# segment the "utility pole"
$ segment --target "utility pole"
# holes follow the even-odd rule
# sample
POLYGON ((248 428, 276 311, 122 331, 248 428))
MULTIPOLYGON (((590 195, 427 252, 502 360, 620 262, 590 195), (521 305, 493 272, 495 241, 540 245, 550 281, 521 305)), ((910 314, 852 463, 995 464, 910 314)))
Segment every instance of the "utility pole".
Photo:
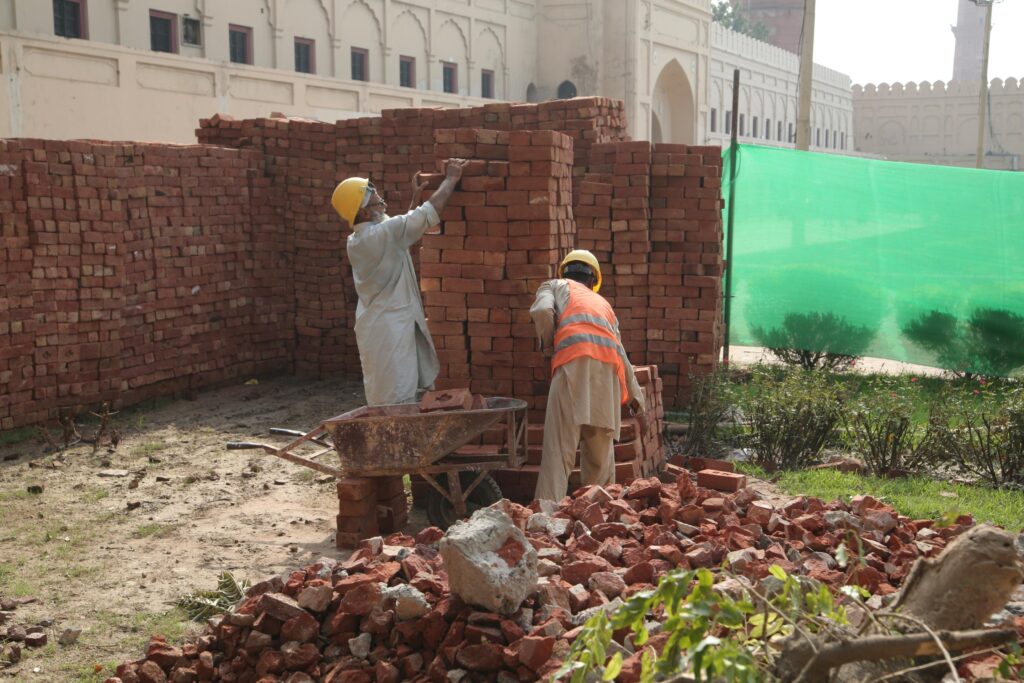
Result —
POLYGON ((980 169, 985 167, 985 135, 987 124, 988 92, 989 87, 988 78, 988 67, 990 38, 992 23, 992 15, 994 0, 973 0, 977 5, 985 7, 985 18, 979 102, 979 121, 976 157, 976 166, 980 169))
POLYGON ((809 149, 811 138, 811 104, 813 77, 813 50, 815 26, 815 0, 804 0, 804 14, 801 44, 798 97, 798 113, 796 137, 796 149, 805 151, 809 149))

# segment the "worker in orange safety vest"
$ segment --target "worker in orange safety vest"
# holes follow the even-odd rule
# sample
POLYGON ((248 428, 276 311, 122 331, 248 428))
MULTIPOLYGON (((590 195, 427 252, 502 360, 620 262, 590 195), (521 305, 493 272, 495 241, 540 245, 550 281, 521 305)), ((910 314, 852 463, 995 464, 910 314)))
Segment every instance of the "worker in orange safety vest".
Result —
POLYGON ((619 436, 622 405, 629 404, 633 413, 642 416, 645 406, 643 395, 622 345, 616 316, 609 303, 598 293, 602 280, 599 262, 588 250, 574 250, 565 257, 558 268, 558 279, 547 281, 540 286, 530 311, 542 348, 552 352, 552 375, 546 409, 541 465, 535 498, 558 501, 567 494, 568 479, 575 464, 576 449, 580 444, 582 485, 603 485, 615 482, 614 442, 619 436))

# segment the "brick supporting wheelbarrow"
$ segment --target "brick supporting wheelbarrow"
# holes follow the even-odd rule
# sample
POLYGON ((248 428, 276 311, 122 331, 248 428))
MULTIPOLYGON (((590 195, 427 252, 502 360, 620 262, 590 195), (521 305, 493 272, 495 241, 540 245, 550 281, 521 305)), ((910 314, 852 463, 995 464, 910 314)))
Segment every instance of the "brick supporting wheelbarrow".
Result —
POLYGON ((282 447, 252 442, 229 442, 228 450, 261 449, 270 454, 335 477, 376 477, 418 474, 432 487, 426 510, 431 523, 442 528, 502 498, 501 490, 489 473, 495 469, 520 468, 527 460, 527 403, 519 399, 487 397, 486 408, 423 413, 417 404, 408 404, 362 407, 327 420, 308 433, 276 428, 269 430, 272 434, 296 436, 295 440, 282 447), (490 428, 504 423, 506 433, 504 447, 467 446, 490 428), (333 467, 315 460, 332 451, 338 452, 340 467, 333 467), (303 446, 321 446, 318 451, 302 456, 295 451, 303 446))

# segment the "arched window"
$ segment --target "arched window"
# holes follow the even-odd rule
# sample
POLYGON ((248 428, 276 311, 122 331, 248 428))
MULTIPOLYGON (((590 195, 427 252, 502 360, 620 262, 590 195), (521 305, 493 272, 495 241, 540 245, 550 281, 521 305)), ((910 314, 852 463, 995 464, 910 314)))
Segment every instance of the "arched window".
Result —
POLYGON ((577 87, 570 81, 566 80, 559 85, 557 91, 557 95, 559 99, 567 99, 577 97, 577 87))
POLYGON ((531 82, 526 89, 526 101, 532 103, 538 101, 537 94, 537 90, 536 86, 531 82))

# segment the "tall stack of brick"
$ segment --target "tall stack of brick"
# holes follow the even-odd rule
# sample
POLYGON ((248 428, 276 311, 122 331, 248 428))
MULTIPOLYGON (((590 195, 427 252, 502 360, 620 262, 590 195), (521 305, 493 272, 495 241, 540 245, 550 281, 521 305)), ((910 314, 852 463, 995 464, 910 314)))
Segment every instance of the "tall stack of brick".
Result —
POLYGON ((445 236, 425 240, 422 274, 432 309, 430 323, 446 366, 442 380, 452 386, 474 380, 476 393, 518 395, 530 400, 537 419, 544 404, 548 376, 546 361, 536 354, 528 308, 534 290, 571 246, 590 247, 606 265, 605 289, 620 317, 625 344, 634 364, 658 363, 669 401, 676 402, 689 372, 710 370, 720 344, 721 269, 720 166, 717 148, 625 144, 621 104, 593 97, 534 105, 501 103, 461 110, 395 110, 378 117, 327 124, 282 118, 239 121, 219 116, 200 122, 198 147, 21 140, 0 143, 0 179, 5 319, 0 326, 0 429, 55 418, 60 407, 95 408, 102 399, 123 403, 196 387, 253 372, 295 370, 305 374, 362 376, 353 330, 357 299, 344 245, 348 232, 330 207, 330 192, 339 179, 369 174, 397 214, 409 203, 413 171, 439 171, 441 159, 453 154, 478 157, 450 208, 445 236), (469 128, 493 133, 468 143, 434 142, 434 132, 469 128), (574 203, 580 229, 571 219, 574 203))
POLYGON ((252 242, 247 170, 257 159, 252 153, 225 149, 185 148, 139 144, 123 150, 127 164, 134 171, 132 218, 138 221, 144 248, 151 238, 151 248, 133 251, 128 258, 135 261, 132 283, 126 291, 136 303, 125 310, 124 356, 133 366, 126 374, 128 395, 146 396, 146 386, 163 383, 178 390, 193 388, 192 377, 206 374, 214 382, 234 375, 238 365, 253 368, 249 288, 257 275, 249 256, 252 242))
POLYGON ((96 408, 101 401, 128 403, 159 394, 190 389, 250 372, 264 372, 291 366, 282 339, 254 335, 258 299, 275 289, 265 283, 278 275, 253 259, 256 242, 250 211, 250 183, 262 157, 258 152, 190 146, 20 140, 3 143, 3 197, 14 210, 3 215, 5 262, 4 300, 9 315, 0 328, 4 351, 0 379, 4 389, 0 425, 3 429, 57 417, 60 408, 96 408))
POLYGON ((587 171, 592 146, 598 143, 627 140, 625 115, 620 101, 603 98, 575 98, 566 100, 555 100, 535 105, 523 105, 524 109, 520 110, 523 120, 517 120, 515 108, 513 112, 513 127, 517 129, 530 128, 557 130, 571 136, 574 142, 573 177, 573 192, 577 193, 587 171), (533 111, 536 111, 536 123, 532 119, 533 111))
POLYGON ((648 288, 647 274, 650 250, 649 230, 650 212, 650 177, 651 145, 647 142, 619 142, 593 145, 589 167, 592 171, 586 178, 611 179, 612 191, 609 216, 611 243, 611 254, 603 270, 607 272, 608 289, 606 293, 617 313, 624 346, 631 359, 641 362, 646 356, 648 288))
POLYGON ((443 215, 443 234, 425 236, 421 253, 421 273, 425 306, 442 364, 438 387, 468 386, 475 393, 518 396, 528 400, 536 416, 543 408, 548 362, 538 350, 528 312, 538 285, 553 276, 562 252, 572 240, 571 197, 572 142, 568 137, 552 131, 524 131, 506 132, 474 129, 438 130, 436 150, 438 165, 452 156, 472 159, 464 172, 462 183, 443 215))
POLYGON ((683 400, 692 375, 708 374, 717 360, 722 341, 721 315, 723 262, 721 208, 721 157, 719 148, 658 144, 654 146, 651 170, 651 237, 650 292, 648 316, 648 360, 662 368, 667 400, 672 403, 683 400))
POLYGON ((297 349, 296 360, 297 371, 313 375, 342 374, 347 364, 346 352, 351 345, 352 329, 348 324, 347 284, 344 280, 348 270, 344 261, 344 234, 330 204, 330 198, 337 181, 338 136, 335 125, 303 121, 291 123, 288 129, 288 150, 281 150, 279 163, 286 169, 288 200, 284 215, 284 225, 292 234, 296 254, 301 254, 301 261, 293 264, 293 285, 295 289, 295 317, 297 349))
MULTIPOLYGON (((30 227, 31 216, 39 209, 39 201, 35 200, 31 208, 26 196, 27 174, 24 167, 26 156, 25 141, 0 141, 0 256, 0 302, 4 311, 0 324, 0 429, 7 429, 38 420, 46 412, 39 409, 30 410, 34 385, 34 315, 32 244, 34 231, 30 227)), ((38 245, 59 253, 59 235, 45 232, 46 242, 38 245)), ((32 151, 27 151, 28 158, 33 159, 32 151)))
MULTIPOLYGON (((590 250, 601 263, 608 264, 613 263, 613 235, 611 227, 611 216, 614 187, 614 173, 586 173, 580 184, 579 192, 575 195, 574 212, 577 228, 576 248, 590 250)), ((608 289, 604 294, 610 296, 614 286, 613 278, 609 277, 608 289)))

